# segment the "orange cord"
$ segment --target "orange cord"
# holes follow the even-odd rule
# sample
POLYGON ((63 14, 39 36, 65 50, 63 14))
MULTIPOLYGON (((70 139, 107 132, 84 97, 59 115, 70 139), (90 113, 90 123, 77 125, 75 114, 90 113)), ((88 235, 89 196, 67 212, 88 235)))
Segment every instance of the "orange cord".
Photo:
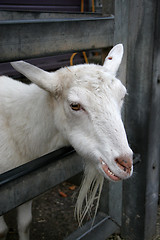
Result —
POLYGON ((88 64, 89 63, 88 60, 87 56, 85 51, 81 52, 83 53, 83 56, 86 64, 87 63, 88 64))
POLYGON ((73 59, 77 53, 76 52, 72 54, 70 58, 70 66, 73 66, 73 59))
MULTIPOLYGON (((73 53, 70 58, 70 66, 73 66, 73 59, 75 56, 76 54, 77 56, 77 53, 73 53)), ((86 64, 87 63, 88 64, 89 63, 88 60, 87 56, 85 51, 81 52, 83 53, 83 56, 86 64)), ((81 0, 81 13, 85 12, 84 11, 84 0, 81 0)), ((95 12, 95 7, 94 0, 92 0, 92 12, 95 12)))

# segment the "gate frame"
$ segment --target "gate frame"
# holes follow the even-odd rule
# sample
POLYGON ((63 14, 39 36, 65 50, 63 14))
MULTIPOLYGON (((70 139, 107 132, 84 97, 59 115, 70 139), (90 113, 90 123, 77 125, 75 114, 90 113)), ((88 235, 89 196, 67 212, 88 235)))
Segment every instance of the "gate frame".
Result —
POLYGON ((159 187, 159 178, 160 142, 160 133, 159 129, 160 123, 160 52, 160 33, 159 29, 160 23, 160 2, 157 0, 134 0, 134 4, 132 0, 120 0, 115 2, 115 30, 116 40, 124 43, 126 51, 125 57, 124 59, 126 63, 126 71, 122 74, 126 80, 127 89, 129 94, 125 110, 125 125, 131 147, 140 157, 141 161, 135 168, 135 173, 131 179, 123 182, 123 202, 122 229, 121 227, 122 236, 127 240, 150 240, 155 233, 157 214, 159 187))
MULTIPOLYGON (((99 47, 103 48, 103 56, 108 51, 108 47, 117 43, 122 42, 125 48, 125 52, 121 68, 119 74, 122 81, 127 87, 129 94, 124 113, 124 117, 127 133, 131 147, 140 156, 141 162, 135 166, 136 173, 131 179, 124 182, 114 183, 105 181, 99 208, 99 212, 95 221, 95 225, 91 228, 91 222, 85 225, 67 238, 67 240, 78 239, 91 239, 104 240, 111 234, 120 229, 123 236, 126 240, 149 240, 154 235, 155 229, 158 197, 159 175, 160 135, 158 132, 160 123, 160 111, 158 107, 160 106, 160 69, 158 69, 160 65, 160 34, 157 27, 160 26, 160 2, 157 0, 134 0, 134 5, 132 0, 119 0, 115 1, 115 20, 113 15, 108 16, 108 13, 113 5, 113 0, 103 0, 103 16, 97 19, 85 16, 79 15, 79 18, 75 16, 71 19, 65 19, 57 20, 50 19, 46 21, 29 21, 0 22, 1 30, 5 28, 5 24, 10 26, 12 30, 15 26, 20 33, 24 24, 32 24, 33 29, 36 24, 49 24, 56 29, 57 23, 61 24, 66 35, 66 42, 65 49, 58 45, 61 51, 95 49, 99 47), (91 38, 86 48, 85 43, 88 38, 87 34, 88 29, 94 34, 92 27, 95 23, 99 26, 100 21, 106 31, 96 28, 105 34, 97 38, 95 43, 91 38), (75 50, 70 43, 71 39, 69 32, 70 27, 76 24, 81 26, 80 30, 83 37, 79 43, 77 34, 75 50), (113 19, 115 24, 115 29, 113 29, 113 19), (109 8, 106 7, 108 3, 109 8)), ((67 163, 69 167, 70 175, 77 172, 72 166, 72 160, 69 164, 68 157, 61 161, 49 164, 44 168, 38 169, 39 172, 46 174, 50 166, 54 167, 58 166, 59 171, 63 169, 63 161, 67 163)), ((41 55, 50 55, 58 51, 56 46, 49 48, 45 44, 46 48, 41 55)), ((10 53, 10 57, 3 55, 0 61, 14 60, 13 48, 11 43, 10 53)), ((4 51, 9 45, 6 46, 1 33, 0 42, 1 47, 4 51)), ((25 58, 33 56, 31 47, 25 53, 25 58)), ((24 54, 20 51, 15 54, 15 59, 20 59, 24 54)), ((25 178, 21 177, 15 180, 23 183, 25 178)), ((14 198, 13 203, 16 207, 19 203, 14 198)), ((4 200, 9 198, 11 191, 9 191, 4 200)), ((4 187, 0 187, 0 194, 4 192, 4 187)), ((38 44, 42 44, 43 35, 38 44)), ((8 38, 9 42, 14 38, 8 38)), ((48 35, 48 39, 52 36, 48 35)), ((80 160, 76 157, 78 162, 80 160)), ((79 165, 79 172, 81 167, 79 165)))

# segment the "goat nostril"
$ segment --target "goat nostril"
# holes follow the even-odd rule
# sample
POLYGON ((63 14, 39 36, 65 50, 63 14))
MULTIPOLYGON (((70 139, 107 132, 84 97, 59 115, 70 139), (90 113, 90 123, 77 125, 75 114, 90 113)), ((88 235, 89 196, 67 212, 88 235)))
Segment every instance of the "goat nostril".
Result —
POLYGON ((133 159, 124 157, 120 157, 115 159, 116 163, 120 169, 121 168, 124 172, 130 173, 131 171, 132 164, 132 160, 133 159))

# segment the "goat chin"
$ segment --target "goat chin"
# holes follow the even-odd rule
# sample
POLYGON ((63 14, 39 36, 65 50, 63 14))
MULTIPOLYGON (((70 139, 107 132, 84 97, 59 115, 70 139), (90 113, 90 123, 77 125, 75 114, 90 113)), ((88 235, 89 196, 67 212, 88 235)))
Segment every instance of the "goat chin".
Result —
POLYGON ((88 163, 87 163, 85 167, 84 178, 82 182, 78 197, 75 208, 75 215, 77 219, 80 226, 82 225, 84 219, 87 214, 89 215, 91 214, 91 210, 93 206, 94 201, 96 201, 95 210, 93 219, 93 223, 97 212, 101 193, 104 180, 104 178, 95 168, 95 167, 88 163))

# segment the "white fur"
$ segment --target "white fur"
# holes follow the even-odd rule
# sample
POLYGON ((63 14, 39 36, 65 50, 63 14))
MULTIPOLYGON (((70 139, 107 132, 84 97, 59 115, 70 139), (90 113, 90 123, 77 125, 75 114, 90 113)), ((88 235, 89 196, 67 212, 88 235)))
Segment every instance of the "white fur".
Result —
MULTIPOLYGON (((121 109, 126 90, 120 81, 115 76, 121 61, 123 53, 123 47, 120 43, 111 50, 105 61, 104 66, 89 64, 79 65, 61 69, 55 72, 49 73, 22 61, 12 63, 13 67, 31 80, 34 83, 29 86, 4 76, 0 77, 0 167, 1 173, 40 156, 64 146, 72 145, 75 149, 86 161, 86 167, 84 181, 77 202, 76 209, 79 222, 81 223, 84 217, 89 210, 96 196, 96 192, 99 191, 98 204, 104 177, 111 179, 105 172, 102 167, 102 160, 116 176, 122 179, 132 176, 133 166, 129 174, 121 169, 114 160, 124 155, 127 161, 132 161, 132 152, 128 144, 126 135, 121 118, 121 109), (81 107, 80 111, 74 111, 70 105, 79 103, 81 107)), ((21 240, 29 240, 29 224, 31 220, 31 205, 29 202, 27 206, 23 205, 18 211, 19 233, 21 240)), ((5 235, 7 228, 4 223, 3 218, 1 218, 0 235, 5 235)))

